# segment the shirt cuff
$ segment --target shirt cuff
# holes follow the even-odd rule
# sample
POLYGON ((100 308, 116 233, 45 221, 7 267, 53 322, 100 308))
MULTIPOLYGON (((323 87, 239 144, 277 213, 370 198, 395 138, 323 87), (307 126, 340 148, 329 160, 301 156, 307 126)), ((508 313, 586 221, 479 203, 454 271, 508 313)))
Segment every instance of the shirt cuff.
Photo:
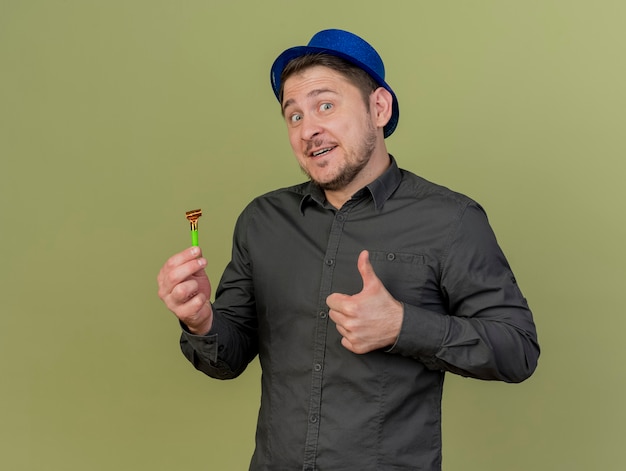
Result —
POLYGON ((213 329, 204 335, 197 335, 190 332, 185 324, 179 321, 182 331, 182 336, 192 348, 195 351, 199 353, 201 357, 208 360, 213 363, 217 363, 218 353, 218 333, 213 331, 213 329))
POLYGON ((448 316, 430 311, 404 303, 404 315, 401 329, 395 344, 387 351, 389 352, 411 357, 424 357, 433 356, 438 352, 442 345, 444 337, 448 327, 448 316))

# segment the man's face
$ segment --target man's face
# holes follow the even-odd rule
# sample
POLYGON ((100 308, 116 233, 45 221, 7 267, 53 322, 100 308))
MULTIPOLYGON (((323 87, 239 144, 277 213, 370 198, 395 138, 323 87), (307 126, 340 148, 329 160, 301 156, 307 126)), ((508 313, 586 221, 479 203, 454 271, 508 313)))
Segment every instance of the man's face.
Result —
POLYGON ((351 183, 355 182, 364 171, 376 147, 379 133, 373 120, 370 106, 366 105, 360 90, 339 73, 326 67, 315 66, 289 77, 284 84, 282 105, 291 145, 301 167, 308 176, 325 190, 336 191, 347 189, 351 183))

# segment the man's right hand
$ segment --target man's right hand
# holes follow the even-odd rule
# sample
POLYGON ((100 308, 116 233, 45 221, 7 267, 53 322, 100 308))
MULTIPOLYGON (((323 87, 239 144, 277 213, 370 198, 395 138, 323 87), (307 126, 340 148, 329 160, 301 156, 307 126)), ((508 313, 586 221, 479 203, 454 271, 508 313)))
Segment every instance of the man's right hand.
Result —
POLYGON ((201 335, 208 333, 212 325, 213 316, 210 302, 211 290, 211 284, 204 270, 207 263, 199 247, 191 247, 171 257, 162 267, 157 277, 159 297, 176 317, 186 325, 191 333, 201 335))

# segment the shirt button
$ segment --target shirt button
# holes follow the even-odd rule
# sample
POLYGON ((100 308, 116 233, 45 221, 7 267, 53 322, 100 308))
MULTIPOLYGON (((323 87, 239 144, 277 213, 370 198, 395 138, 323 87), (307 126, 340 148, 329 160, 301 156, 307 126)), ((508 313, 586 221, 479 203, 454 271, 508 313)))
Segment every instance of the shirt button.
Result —
POLYGON ((387 258, 390 262, 391 261, 395 260, 396 256, 395 253, 389 253, 387 254, 387 258))
POLYGON ((310 418, 310 422, 313 423, 317 423, 318 419, 319 418, 315 415, 312 415, 310 418))
POLYGON ((322 368, 321 364, 315 364, 314 367, 314 371, 318 372, 322 370, 322 368))
POLYGON ((332 259, 326 259, 325 261, 326 265, 331 266, 334 264, 334 260, 332 259))
POLYGON ((345 220, 345 216, 342 214, 337 214, 336 219, 341 222, 343 222, 345 220))
POLYGON ((327 312, 325 311, 321 311, 319 314, 319 315, 321 319, 325 319, 327 316, 327 312))

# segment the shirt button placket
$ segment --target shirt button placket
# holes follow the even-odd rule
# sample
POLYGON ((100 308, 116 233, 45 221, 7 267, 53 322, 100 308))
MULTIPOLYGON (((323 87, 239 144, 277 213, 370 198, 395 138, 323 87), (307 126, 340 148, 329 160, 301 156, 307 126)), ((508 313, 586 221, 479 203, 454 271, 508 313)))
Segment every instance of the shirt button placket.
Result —
POLYGON ((330 230, 325 256, 323 260, 322 275, 319 296, 319 306, 317 326, 313 348, 312 378, 309 414, 309 425, 305 444, 304 463, 304 469, 315 469, 315 464, 320 423, 322 387, 324 358, 326 349, 326 337, 328 318, 326 299, 331 293, 335 263, 340 241, 347 215, 341 212, 337 212, 330 230))

